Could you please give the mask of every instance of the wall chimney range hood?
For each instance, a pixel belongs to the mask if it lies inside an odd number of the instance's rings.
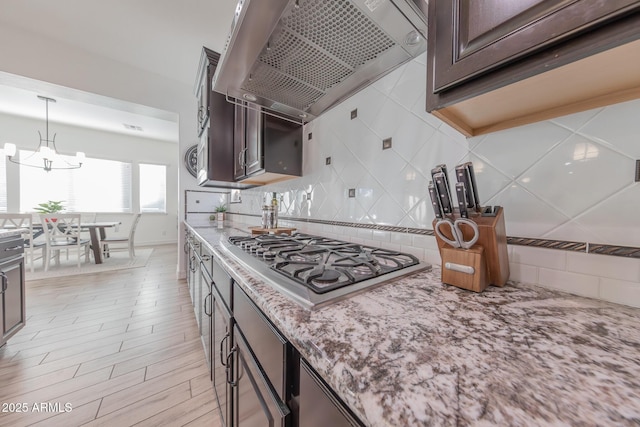
[[[383,76],[393,69],[426,51],[426,20],[427,0],[239,0],[229,35],[213,80],[214,90],[237,100],[254,102],[275,112],[305,122],[310,121],[334,105]]]

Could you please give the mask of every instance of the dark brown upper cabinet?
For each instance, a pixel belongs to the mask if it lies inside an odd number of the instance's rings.
[[[208,123],[210,115],[210,96],[212,93],[212,79],[221,55],[203,46],[198,72],[196,89],[197,107],[197,124],[198,136],[201,136]]]
[[[237,181],[245,184],[260,185],[277,182],[297,177],[302,175],[302,147],[303,129],[302,125],[272,115],[263,111],[258,104],[244,103],[235,106],[234,145],[234,155],[235,159],[234,174]]]
[[[518,1],[488,0],[480,2],[468,0],[430,0],[429,5],[427,88],[427,109],[468,136],[485,133],[625,100],[640,96],[640,78],[636,72],[640,55],[640,46],[634,42],[640,38],[640,0],[522,0]]]

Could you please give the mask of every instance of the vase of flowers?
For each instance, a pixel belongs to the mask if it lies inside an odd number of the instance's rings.
[[[44,215],[56,213],[63,211],[65,208],[62,201],[53,201],[49,200],[49,201],[39,204],[32,209],[37,212],[41,214],[46,214]]]

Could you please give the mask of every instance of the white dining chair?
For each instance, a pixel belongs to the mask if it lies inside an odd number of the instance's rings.
[[[60,265],[60,251],[66,249],[71,249],[75,248],[77,253],[77,267],[81,268],[81,260],[84,255],[85,262],[89,261],[90,240],[81,238],[81,214],[65,214],[57,213],[53,214],[40,215],[42,227],[45,232],[45,252],[44,271],[48,271],[51,258],[55,259],[56,265]]]
[[[43,259],[44,263],[45,240],[37,240],[34,236],[34,231],[32,218],[32,214],[7,213],[5,214],[0,214],[0,228],[21,228],[25,230],[22,233],[24,240],[25,260],[30,267],[31,272],[34,273],[35,263],[36,259]],[[38,258],[35,257],[38,250],[41,251]]]
[[[134,216],[129,232],[128,237],[124,237],[120,238],[116,237],[106,237],[100,241],[102,253],[107,257],[111,256],[110,255],[110,251],[113,249],[111,245],[114,244],[126,244],[129,254],[129,258],[131,259],[135,258],[135,252],[134,239],[137,226],[141,217],[141,213],[139,213]]]

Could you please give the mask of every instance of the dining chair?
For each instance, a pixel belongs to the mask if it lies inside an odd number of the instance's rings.
[[[127,248],[129,253],[129,258],[131,259],[135,258],[135,253],[134,242],[135,232],[139,221],[141,217],[141,213],[135,214],[135,215],[129,231],[129,234],[127,238],[109,237],[105,238],[100,241],[102,251],[105,256],[108,257],[110,256],[111,244],[127,244]]]
[[[32,214],[7,213],[5,214],[0,214],[0,228],[21,228],[25,230],[22,234],[24,239],[25,258],[30,267],[31,272],[34,273],[36,251],[40,250],[41,252],[39,259],[43,259],[44,264],[44,260],[45,242],[41,240],[36,241],[34,235],[34,231],[32,218]]]
[[[60,265],[60,251],[66,249],[71,249],[75,248],[77,251],[77,267],[81,268],[81,258],[85,256],[85,262],[89,261],[90,240],[81,238],[81,214],[64,214],[58,213],[52,214],[40,215],[42,227],[45,233],[45,251],[44,272],[48,271],[51,258],[55,258],[56,265]]]

